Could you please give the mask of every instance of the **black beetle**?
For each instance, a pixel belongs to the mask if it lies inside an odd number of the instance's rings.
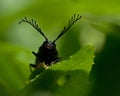
[[[58,55],[58,51],[56,50],[56,46],[55,42],[65,33],[69,30],[72,25],[82,17],[78,14],[77,16],[74,14],[69,21],[67,26],[65,26],[61,32],[54,41],[49,41],[48,39],[41,30],[41,28],[39,28],[38,24],[33,19],[29,20],[25,17],[25,18],[22,19],[19,23],[19,24],[23,22],[25,22],[33,26],[45,39],[45,40],[41,46],[40,47],[38,51],[38,53],[32,52],[35,57],[36,57],[35,64],[30,64],[30,70],[32,71],[31,67],[37,68],[43,64],[43,63],[48,66],[50,66],[50,65],[55,63],[59,61],[60,59]]]

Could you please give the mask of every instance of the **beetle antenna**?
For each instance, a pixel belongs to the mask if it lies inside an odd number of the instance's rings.
[[[78,13],[77,17],[75,13],[74,16],[73,15],[69,21],[67,26],[64,26],[63,30],[61,32],[58,36],[53,42],[54,43],[65,33],[72,27],[72,25],[80,19],[81,19],[82,15],[81,17]]]
[[[25,16],[19,23],[20,24],[23,22],[25,22],[31,25],[44,37],[47,42],[49,40],[47,38],[41,30],[41,28],[39,28],[39,27],[35,20],[31,19],[32,20],[28,20]]]

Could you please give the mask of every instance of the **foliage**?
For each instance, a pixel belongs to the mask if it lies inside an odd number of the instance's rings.
[[[1,56],[0,65],[0,86],[1,84],[0,89],[0,95],[2,96],[4,94],[6,96],[13,95],[17,92],[22,88],[23,88],[26,81],[30,73],[28,69],[28,65],[25,63],[29,63],[25,61],[25,59],[29,61],[31,59],[26,57],[28,56],[30,57],[28,53],[26,52],[28,51],[23,51],[22,48],[21,48],[11,45],[7,43],[0,43],[0,51],[1,49],[0,58]]]
[[[120,53],[120,18],[119,14],[120,6],[119,8],[120,0],[104,0],[100,1],[94,0],[90,1],[86,0],[82,1],[78,0],[54,0],[50,1],[46,0],[0,0],[0,20],[1,24],[0,29],[0,96],[10,96],[29,94],[27,91],[34,86],[40,90],[39,94],[46,95],[64,95],[68,94],[71,96],[75,94],[79,96],[83,96],[84,92],[89,93],[87,96],[120,96],[119,88],[120,84],[120,75],[119,77],[120,69],[120,63],[119,59]],[[38,71],[34,71],[31,75],[29,68],[29,63],[34,63],[34,56],[32,56],[31,51],[37,51],[40,46],[44,40],[41,35],[35,31],[32,27],[26,24],[19,25],[18,22],[25,16],[30,19],[32,18],[36,20],[42,30],[50,40],[54,40],[59,33],[62,29],[67,23],[69,19],[74,13],[82,15],[82,19],[78,22],[61,38],[57,42],[57,47],[59,54],[63,61],[50,67],[46,70],[42,69]],[[39,74],[37,78],[28,84],[28,78],[33,78],[37,75],[35,74]],[[95,52],[96,54],[94,62],[95,63],[92,67],[93,59],[93,53]],[[85,46],[91,44],[96,48],[93,52],[93,46]],[[29,90],[33,93],[38,90]],[[89,83],[86,83],[89,76]],[[37,82],[42,87],[38,87]],[[90,86],[85,87],[90,83]],[[69,58],[70,55],[73,58]],[[48,78],[48,80],[45,79]],[[44,89],[44,91],[41,90]]]
[[[44,96],[42,94],[50,96],[54,94],[54,96],[67,96],[65,95],[74,96],[86,96],[84,95],[88,94],[88,90],[90,86],[89,77],[89,75],[88,75],[91,69],[91,67],[93,63],[94,55],[94,51],[92,46],[86,46],[79,51],[69,59],[51,66],[45,70],[39,73],[35,79],[33,80],[31,80],[31,82],[25,86],[21,93],[22,95],[20,96],[34,96],[36,94],[40,96]],[[71,90],[72,92],[72,93],[70,92]]]

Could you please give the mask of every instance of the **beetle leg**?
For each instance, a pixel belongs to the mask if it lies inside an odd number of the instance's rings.
[[[34,64],[30,64],[29,66],[30,68],[31,73],[32,71],[32,67],[35,68],[38,66]]]
[[[57,59],[51,62],[50,65],[54,64],[60,61],[61,59],[62,58],[57,58]]]
[[[38,57],[38,54],[33,51],[32,50],[32,54],[36,57]]]

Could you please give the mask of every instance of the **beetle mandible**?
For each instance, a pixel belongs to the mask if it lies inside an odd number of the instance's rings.
[[[41,46],[40,46],[38,51],[37,53],[33,51],[32,54],[36,57],[35,64],[30,64],[30,70],[32,71],[31,67],[36,68],[37,68],[43,63],[48,66],[51,66],[49,65],[54,64],[60,61],[60,59],[58,55],[58,51],[56,49],[56,41],[68,31],[75,22],[79,20],[82,16],[81,17],[78,13],[77,17],[74,13],[74,16],[72,16],[68,23],[68,25],[64,27],[62,31],[60,33],[55,40],[51,41],[48,40],[48,39],[39,27],[35,20],[31,19],[32,20],[28,20],[25,16],[19,23],[20,24],[23,22],[25,22],[31,25],[43,36],[45,40]]]

